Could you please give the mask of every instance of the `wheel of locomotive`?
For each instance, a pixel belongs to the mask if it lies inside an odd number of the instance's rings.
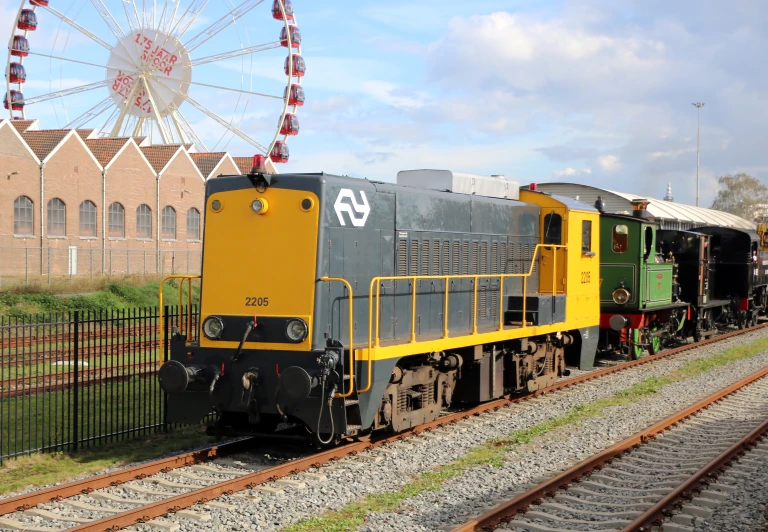
[[[246,0],[236,6],[228,1],[165,0],[139,3],[134,0],[74,0],[66,4],[57,0],[21,0],[11,29],[6,68],[5,106],[11,119],[25,118],[31,108],[36,115],[51,115],[60,128],[97,128],[99,137],[145,136],[154,144],[194,144],[199,151],[222,151],[233,141],[247,144],[263,156],[268,171],[276,171],[274,164],[288,162],[287,138],[299,133],[298,108],[305,102],[301,81],[307,67],[301,53],[301,37],[291,0]]]
[[[630,347],[629,345],[630,359],[633,360],[637,360],[643,356],[644,350],[641,344],[644,336],[641,329],[632,329],[630,333]]]
[[[747,324],[747,320],[746,313],[743,311],[738,311],[736,318],[737,322],[737,326],[739,330],[743,330],[744,329],[748,326]]]
[[[652,355],[658,354],[662,349],[662,338],[658,335],[654,335],[654,333],[658,332],[660,328],[656,325],[653,325],[648,332],[649,342],[649,353]]]

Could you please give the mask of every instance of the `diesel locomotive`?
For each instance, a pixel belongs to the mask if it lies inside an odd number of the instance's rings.
[[[583,203],[526,189],[507,179],[436,171],[400,172],[396,185],[325,174],[262,174],[255,171],[249,175],[223,176],[207,181],[206,189],[199,335],[178,331],[169,339],[170,358],[160,367],[159,378],[168,398],[168,420],[193,424],[215,411],[218,431],[229,433],[272,432],[280,422],[305,426],[323,444],[374,430],[399,431],[435,418],[451,404],[487,401],[516,391],[532,391],[549,385],[567,372],[566,363],[588,368],[593,365],[600,327],[600,221],[598,211]]]

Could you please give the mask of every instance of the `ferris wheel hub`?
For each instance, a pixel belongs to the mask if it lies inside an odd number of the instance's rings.
[[[129,34],[119,40],[111,52],[107,63],[106,78],[109,82],[109,93],[112,99],[119,108],[127,107],[126,114],[142,118],[149,118],[153,116],[152,103],[160,116],[165,116],[181,105],[187,95],[192,77],[192,69],[187,51],[179,41],[168,34],[154,29],[144,29]]]

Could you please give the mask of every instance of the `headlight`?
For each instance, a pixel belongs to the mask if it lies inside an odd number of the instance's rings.
[[[203,332],[205,336],[209,339],[214,340],[220,338],[223,331],[224,326],[223,322],[221,318],[217,316],[208,316],[203,323]]]
[[[286,335],[289,340],[293,342],[300,342],[304,340],[306,336],[308,331],[307,324],[303,320],[299,319],[292,319],[287,323],[286,330]]]
[[[629,300],[630,296],[630,292],[625,288],[617,288],[612,294],[613,301],[617,304],[620,305],[626,304]]]
[[[268,209],[268,204],[266,200],[262,198],[263,199],[257,199],[252,202],[252,210],[258,214],[265,214]]]

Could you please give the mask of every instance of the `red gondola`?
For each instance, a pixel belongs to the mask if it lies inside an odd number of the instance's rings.
[[[48,6],[49,4],[49,0],[29,0],[30,5],[37,6]]]
[[[11,102],[12,110],[19,111],[23,110],[24,104],[24,98],[22,92],[15,90],[10,91],[11,98]],[[4,108],[7,109],[9,108],[8,97],[7,92],[4,98]]]
[[[22,64],[14,62],[12,62],[9,69],[10,71],[10,83],[24,83],[26,79],[26,75],[25,70]]]
[[[306,68],[305,62],[302,56],[297,54],[293,54],[289,57],[292,59],[293,70],[292,75],[295,77],[304,77]],[[285,74],[289,74],[289,59],[287,56],[284,65]]]
[[[273,18],[277,20],[293,20],[293,8],[290,0],[284,0],[284,5],[285,17],[284,19],[283,14],[280,8],[280,4],[279,0],[274,0],[273,6],[272,10]]]
[[[291,43],[293,48],[298,48],[301,43],[301,35],[300,31],[298,27],[294,25],[289,25],[288,27],[290,30]],[[288,37],[286,27],[283,27],[281,31],[281,46],[288,47]]]
[[[286,87],[286,89],[284,93],[284,97],[288,96],[288,106],[303,106],[305,99],[303,87],[297,84],[291,84],[290,87]]]
[[[283,122],[280,132],[281,135],[297,135],[299,132],[299,121],[296,115],[291,113],[287,113]]]
[[[271,153],[270,157],[273,163],[287,163],[289,159],[289,152],[287,144],[283,141],[278,140],[275,143]]]
[[[17,26],[20,30],[34,31],[37,26],[37,20],[36,15],[34,11],[29,9],[23,9],[20,14]]]
[[[27,39],[22,36],[17,35],[13,37],[13,42],[11,51],[11,55],[20,57],[24,57],[28,56],[29,48],[29,44]]]

